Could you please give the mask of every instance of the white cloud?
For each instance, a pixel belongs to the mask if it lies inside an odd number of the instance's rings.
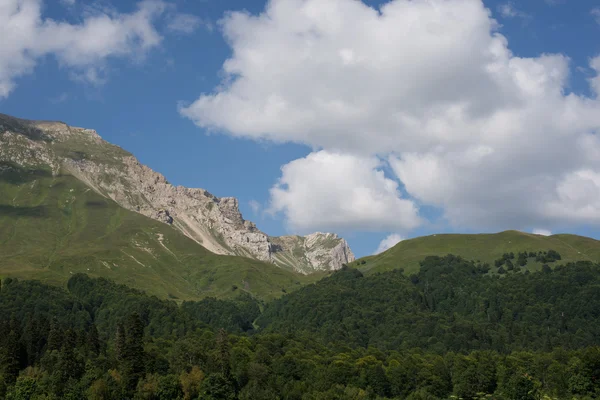
[[[0,87],[0,98],[8,96],[15,86],[15,80],[20,76],[31,73],[40,59],[49,55],[54,56],[61,66],[73,70],[73,74],[83,79],[89,79],[98,83],[103,78],[99,75],[105,61],[112,57],[141,57],[147,51],[160,43],[162,38],[153,24],[154,20],[164,12],[166,4],[157,0],[146,0],[139,3],[136,11],[129,14],[94,12],[85,14],[80,24],[73,24],[42,17],[43,0],[3,0],[0,4]]]
[[[591,14],[595,19],[598,24],[600,24],[600,7],[596,7],[591,10]]]
[[[66,6],[74,6],[76,4],[76,0],[60,0],[61,3]]]
[[[516,8],[514,4],[511,2],[506,2],[508,3],[501,4],[498,8],[499,11],[501,16],[505,18],[523,18],[527,19],[530,18],[530,15]]]
[[[376,156],[387,158],[407,192],[421,204],[440,206],[446,219],[456,226],[478,228],[520,228],[584,222],[600,222],[600,194],[595,189],[595,174],[600,174],[600,100],[567,92],[570,71],[569,58],[562,54],[542,54],[537,57],[516,57],[510,50],[507,39],[497,32],[498,25],[480,0],[392,0],[378,11],[357,0],[272,0],[262,14],[230,13],[222,22],[223,32],[234,53],[223,65],[224,81],[213,93],[205,93],[180,112],[201,127],[252,139],[303,143],[336,155],[335,163],[351,158],[363,160]],[[318,200],[304,194],[311,207],[302,207],[290,200],[281,205],[292,225],[340,226],[340,222],[320,213],[319,202],[338,197],[339,184],[319,187]],[[366,217],[354,209],[342,215],[375,229],[380,221],[377,216]],[[315,174],[297,174],[291,182],[292,188],[311,187]],[[594,59],[589,66],[597,72],[590,80],[592,86],[600,89],[600,61]],[[316,164],[310,156],[297,165]],[[327,167],[342,175],[335,164]],[[300,190],[290,189],[298,197],[302,197]],[[346,187],[356,184],[350,177]],[[284,169],[283,182],[289,180]]]
[[[600,56],[598,56],[592,59],[591,58],[590,65],[591,69],[594,70],[595,74],[590,80],[590,84],[593,90],[597,96],[600,96]]]
[[[401,198],[396,181],[384,177],[384,172],[379,169],[381,163],[377,158],[356,156],[320,151],[294,161],[282,167],[282,176],[279,181],[271,190],[271,199],[270,212],[283,212],[291,228],[298,231],[307,232],[313,230],[329,229],[374,231],[383,230],[410,229],[419,225],[418,210],[412,202]]]
[[[196,16],[191,14],[181,13],[175,13],[169,17],[167,24],[167,29],[173,32],[177,33],[186,34],[190,34],[194,32],[201,26],[205,26],[208,30],[212,30],[212,25],[204,21],[200,18]]]
[[[383,239],[380,243],[377,249],[374,254],[374,255],[379,254],[393,247],[400,242],[404,240],[404,239],[401,235],[397,234],[390,234],[390,235]]]
[[[547,236],[551,236],[552,234],[552,232],[548,230],[544,229],[533,229],[532,233],[538,235]]]

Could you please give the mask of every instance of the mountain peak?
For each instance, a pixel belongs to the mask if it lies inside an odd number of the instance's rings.
[[[259,230],[253,222],[245,220],[240,212],[238,199],[234,197],[217,197],[203,189],[171,185],[163,175],[142,164],[134,156],[122,149],[103,140],[95,130],[72,127],[59,121],[36,121],[20,119],[0,113],[0,140],[4,142],[0,150],[0,161],[6,161],[21,165],[49,166],[53,174],[66,173],[72,175],[103,196],[112,200],[122,207],[170,225],[215,254],[238,255],[274,263],[306,273],[314,271],[339,269],[342,265],[355,259],[345,240],[339,238],[336,234],[317,232],[300,239],[301,245],[282,246],[278,238],[272,238]],[[292,248],[292,262],[281,262],[281,252]]]

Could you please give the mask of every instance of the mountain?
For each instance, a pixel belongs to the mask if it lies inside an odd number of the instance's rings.
[[[270,239],[251,223],[242,219],[235,198],[218,198],[201,189],[190,189],[172,186],[159,174],[142,165],[129,153],[104,141],[92,130],[73,128],[61,123],[27,121],[0,115],[0,275],[36,279],[61,285],[73,274],[81,272],[94,276],[107,277],[162,297],[193,299],[207,296],[230,297],[243,290],[261,299],[273,298],[319,278],[319,273],[308,277],[276,266],[273,262]]]
[[[289,236],[275,237],[271,238],[274,262],[281,267],[307,274],[316,271],[336,270],[341,269],[343,265],[354,260],[355,258],[347,242],[343,239],[332,233],[324,233],[318,232],[307,236]]]
[[[600,261],[600,241],[590,238],[567,234],[560,234],[549,236],[536,235],[513,230],[492,234],[438,234],[402,241],[390,249],[377,255],[365,257],[350,264],[368,274],[402,268],[408,273],[416,273],[419,269],[419,262],[428,256],[442,256],[448,254],[458,255],[468,260],[480,261],[492,265],[506,253],[534,252],[554,250],[561,255],[561,263],[580,261],[589,261],[596,262]],[[544,262],[537,261],[531,256],[527,261],[525,268],[533,271],[540,270]]]
[[[69,174],[81,181],[97,193],[114,201],[122,207],[170,225],[215,254],[243,256],[294,268],[305,274],[316,271],[340,269],[343,264],[353,261],[354,257],[345,241],[332,234],[317,234],[318,240],[314,240],[314,235],[305,238],[305,242],[310,243],[305,252],[298,246],[288,247],[280,245],[274,250],[270,237],[256,228],[254,223],[244,220],[239,210],[237,198],[229,197],[219,198],[204,190],[171,185],[164,176],[143,165],[131,154],[103,140],[94,130],[72,127],[60,122],[30,121],[18,119],[0,114],[0,130],[3,134],[3,149],[0,153],[0,160],[21,165],[47,165],[53,174]],[[318,248],[318,243],[323,243],[326,247]],[[285,253],[283,257],[274,253]]]

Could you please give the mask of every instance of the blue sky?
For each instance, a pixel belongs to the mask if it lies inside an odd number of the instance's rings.
[[[345,237],[358,257],[371,254],[390,233],[404,238],[439,232],[479,232],[506,229],[566,231],[600,238],[600,181],[595,178],[600,166],[594,161],[575,163],[587,155],[576,153],[548,166],[519,183],[532,192],[526,197],[513,193],[506,156],[485,163],[490,169],[472,168],[456,162],[452,155],[480,148],[498,155],[506,142],[461,139],[461,148],[429,138],[418,145],[425,134],[389,142],[390,152],[369,143],[385,141],[396,133],[379,127],[383,117],[375,113],[357,123],[355,130],[336,119],[308,123],[304,137],[304,122],[293,126],[294,114],[282,114],[276,124],[266,118],[257,121],[256,127],[245,131],[243,117],[249,106],[240,102],[235,88],[223,87],[223,63],[239,50],[238,73],[250,76],[253,67],[241,52],[248,47],[266,61],[265,76],[277,71],[282,89],[280,97],[292,104],[302,91],[283,79],[299,73],[279,58],[257,42],[224,38],[224,30],[239,32],[244,38],[270,31],[273,36],[285,36],[285,22],[271,28],[267,19],[255,20],[256,26],[232,19],[220,23],[228,11],[245,11],[253,17],[265,11],[266,1],[182,0],[165,3],[147,19],[161,40],[155,44],[151,36],[138,38],[141,43],[130,43],[126,49],[81,51],[87,58],[83,61],[63,48],[78,44],[49,44],[43,49],[12,49],[33,59],[30,65],[12,65],[0,56],[0,78],[14,85],[0,100],[0,112],[31,119],[63,120],[71,125],[96,129],[106,140],[122,146],[174,184],[204,188],[218,196],[237,196],[243,214],[270,235],[308,232],[312,229],[336,231]],[[512,2],[490,0],[483,2],[499,25],[492,29],[506,38],[510,57],[534,60],[551,72],[526,67],[512,78],[547,81],[562,65],[560,60],[539,61],[543,53],[563,55],[569,72],[559,88],[543,87],[558,99],[545,108],[549,114],[558,113],[570,92],[582,100],[573,113],[586,124],[548,134],[555,138],[573,135],[568,143],[592,143],[580,152],[591,150],[599,125],[592,115],[597,99],[590,80],[597,75],[589,61],[600,54],[600,12],[595,1],[524,0]],[[343,172],[356,166],[353,176],[376,177],[375,171],[382,171],[381,185],[372,189],[374,198],[381,199],[389,220],[403,221],[389,224],[357,198],[348,213],[333,217],[317,214],[312,218],[299,218],[297,213],[309,213],[320,207],[322,199],[333,199],[351,179]],[[92,10],[82,1],[8,0],[23,7],[27,3],[41,5],[41,22],[50,18],[76,27],[91,16],[105,15],[116,20],[139,10],[139,1],[105,1]],[[529,124],[506,127],[526,146],[537,147],[540,153],[545,151],[544,133],[528,135]],[[334,82],[331,89],[337,99],[375,95],[361,86]],[[503,108],[469,86],[484,86],[475,79],[461,83],[471,102],[486,104],[490,112]],[[400,71],[398,79],[428,82],[429,76],[410,77],[410,63],[420,64],[415,57],[389,64]],[[311,186],[319,177],[320,168],[331,163],[341,167],[338,175],[318,186]],[[446,56],[448,64],[464,71],[469,62],[458,47]],[[343,35],[323,33],[315,43],[317,47],[343,41],[343,46],[352,46],[352,39],[342,40]],[[252,95],[243,101],[259,103],[264,81],[247,78]],[[424,85],[418,92],[433,91],[414,103],[430,104],[447,95]],[[464,14],[472,13],[472,36],[481,32],[479,24],[485,22],[478,10],[468,8]],[[345,14],[344,25],[368,16],[365,6]],[[488,197],[469,194],[467,201],[460,195],[496,182]],[[483,31],[482,40],[469,43],[466,51],[490,47],[491,39]],[[282,166],[291,166],[276,199],[269,192],[282,176]],[[459,178],[477,181],[477,170],[489,177],[474,189]],[[225,109],[214,100],[219,92],[235,100]],[[452,166],[457,173],[440,177],[440,168],[429,170],[432,165]],[[397,184],[398,198],[386,200],[390,182]],[[178,17],[190,18],[183,28],[172,27]],[[314,197],[295,196],[303,190],[320,190]],[[450,0],[444,7],[465,7],[462,0]],[[335,0],[336,7],[351,7],[352,0]],[[305,69],[317,73],[326,58]],[[364,1],[366,5],[377,9],[388,2]],[[204,94],[206,102],[182,112]],[[432,187],[425,187],[420,180],[441,180]],[[399,49],[412,38],[397,36]],[[270,21],[285,20],[283,6],[280,17],[273,13]],[[482,122],[478,120],[462,127],[461,133]],[[532,196],[541,199],[539,207],[528,203]],[[579,204],[577,210],[563,203],[569,199]],[[396,99],[378,98],[374,99],[388,105]],[[280,212],[270,215],[263,213],[269,206]],[[445,76],[432,66],[431,77]],[[549,139],[559,149],[563,139]],[[298,3],[302,1],[281,0],[272,3]],[[566,191],[580,192],[584,194],[570,197]],[[369,164],[374,159],[384,160],[380,165]],[[539,187],[527,182],[549,182]],[[333,200],[323,209],[336,208]],[[421,9],[420,19],[431,15]],[[447,192],[438,191],[449,181]],[[260,210],[253,209],[251,202],[260,204]],[[295,51],[293,42],[283,47]],[[428,115],[421,108],[414,115]],[[448,79],[460,79],[458,71]],[[398,24],[406,23],[400,13]],[[442,30],[453,26],[441,23]]]

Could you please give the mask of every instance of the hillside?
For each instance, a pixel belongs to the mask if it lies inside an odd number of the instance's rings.
[[[94,130],[72,127],[61,122],[31,121],[0,114],[0,162],[10,163],[22,167],[49,170],[52,176],[68,174],[82,182],[90,189],[126,209],[172,226],[197,243],[214,253],[224,255],[238,255],[281,265],[276,258],[272,238],[257,228],[255,224],[243,218],[236,198],[215,196],[204,189],[174,186],[161,174],[140,163],[132,154],[103,140]],[[345,240],[335,236],[335,246],[328,246],[332,240],[325,241],[325,248],[318,245],[323,241],[316,241],[314,246],[294,255],[285,266],[305,274],[317,271],[340,269],[342,264],[355,260]],[[280,252],[288,249],[279,247]],[[345,251],[338,251],[341,245]],[[312,257],[313,252],[320,257]]]
[[[402,241],[392,248],[378,255],[365,257],[350,264],[368,274],[402,268],[408,273],[417,273],[419,268],[419,262],[428,256],[452,254],[460,256],[468,260],[480,261],[494,265],[494,261],[502,257],[503,253],[535,252],[553,250],[557,251],[562,257],[561,263],[580,261],[589,261],[596,262],[600,261],[600,241],[585,237],[566,234],[544,236],[515,231],[506,231],[501,233],[491,234],[439,234]],[[530,259],[524,269],[536,271],[541,269],[543,263]]]
[[[366,275],[353,268],[345,268],[320,281],[269,303],[256,323],[268,331],[286,333],[306,332],[325,341],[365,347],[371,346],[396,351],[418,348],[444,352],[452,351],[493,350],[500,352],[522,350],[548,350],[558,346],[566,349],[595,345],[600,331],[600,263],[583,262],[557,265],[553,270],[530,273],[507,273],[503,279],[472,262],[453,255],[443,257],[431,256],[423,260],[420,271],[410,277],[398,270]]]
[[[65,174],[53,176],[49,169],[25,169],[5,162],[0,167],[0,276],[36,279],[62,286],[73,274],[80,272],[93,276],[106,277],[164,298],[193,299],[209,296],[230,297],[246,291],[259,298],[268,299],[280,296],[283,290],[293,290],[306,281],[314,279],[281,269],[270,263],[240,257],[215,255],[170,226],[118,206],[115,202],[102,196],[72,176]]]

